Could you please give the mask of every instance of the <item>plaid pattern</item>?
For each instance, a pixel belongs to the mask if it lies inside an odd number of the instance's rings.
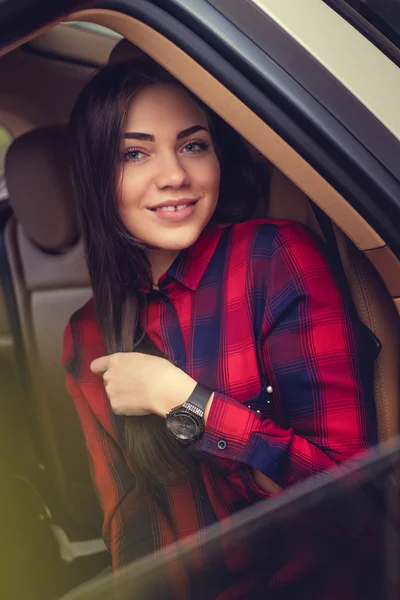
[[[318,241],[299,223],[260,219],[229,226],[210,225],[193,247],[182,252],[160,281],[159,290],[148,294],[147,333],[175,364],[216,393],[203,437],[190,449],[200,464],[187,484],[163,490],[141,502],[134,502],[135,474],[124,453],[121,435],[122,418],[112,414],[100,377],[91,373],[89,363],[106,352],[95,320],[92,300],[72,316],[65,335],[63,360],[67,373],[67,385],[82,422],[92,467],[93,479],[104,510],[104,537],[111,550],[115,570],[146,554],[163,549],[169,544],[192,534],[201,538],[201,528],[223,520],[242,508],[269,496],[256,485],[251,471],[256,468],[284,488],[370,449],[376,438],[371,361],[366,358],[358,324],[352,323],[350,313],[331,274]],[[198,552],[196,568],[174,563],[165,575],[170,598],[184,598],[196,588],[199,597],[225,600],[248,597],[255,584],[254,575],[238,576],[258,558],[244,539],[242,547],[225,549],[222,522],[219,559],[210,563],[201,548]],[[268,569],[268,590],[294,585],[297,599],[303,589],[308,598],[347,598],[343,573],[340,577],[340,594],[336,588],[338,579],[331,576],[332,594],[321,595],[328,578],[304,579],[304,568],[274,558]],[[196,579],[196,569],[208,575]]]

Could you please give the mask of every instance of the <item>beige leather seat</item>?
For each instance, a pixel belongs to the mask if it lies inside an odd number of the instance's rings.
[[[16,140],[10,148],[6,163],[6,174],[14,216],[8,224],[6,234],[7,252],[18,303],[18,315],[22,326],[23,340],[29,367],[29,401],[48,476],[53,484],[60,512],[57,517],[67,532],[75,530],[74,535],[93,537],[100,534],[101,517],[89,477],[83,438],[74,407],[65,390],[63,371],[60,362],[63,331],[69,317],[90,295],[89,281],[78,231],[73,194],[67,173],[64,132],[60,126],[32,131]],[[365,257],[338,231],[337,236],[354,301],[361,318],[384,344],[376,365],[375,393],[379,423],[380,440],[384,441],[398,432],[399,368],[399,318],[381,280]],[[302,222],[321,234],[308,198],[281,173],[273,170],[268,204],[259,209],[271,218],[288,218]]]
[[[6,178],[14,216],[7,222],[5,233],[6,252],[11,271],[28,372],[27,386],[24,392],[28,414],[39,450],[41,466],[55,496],[46,498],[55,521],[71,539],[86,538],[97,538],[101,536],[101,512],[90,481],[83,436],[73,405],[66,392],[64,372],[60,362],[63,332],[69,317],[91,294],[89,280],[79,236],[75,205],[67,167],[65,130],[61,126],[34,130],[13,141],[6,158]]]
[[[374,384],[374,392],[377,412],[379,441],[383,442],[393,438],[399,433],[400,377],[400,320],[392,300],[383,282],[369,261],[341,231],[335,227],[336,238],[344,270],[355,307],[362,322],[375,334],[382,344],[382,349],[375,363]],[[302,222],[323,238],[309,199],[281,173],[275,169],[272,176],[267,214],[272,218],[292,219]]]

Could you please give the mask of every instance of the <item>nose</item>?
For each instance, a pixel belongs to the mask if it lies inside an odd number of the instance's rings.
[[[158,164],[158,171],[155,180],[155,184],[160,189],[169,188],[178,188],[187,186],[190,182],[190,178],[188,173],[175,153],[168,153],[161,157],[160,158]]]

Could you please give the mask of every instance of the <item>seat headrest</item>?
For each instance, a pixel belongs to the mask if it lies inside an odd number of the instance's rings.
[[[115,46],[111,52],[109,57],[108,64],[116,64],[128,61],[130,61],[147,56],[142,50],[127,40],[128,39],[122,38]]]
[[[14,140],[7,153],[5,164],[5,174],[9,196],[9,200],[15,215],[27,237],[38,246],[49,251],[61,251],[75,242],[79,234],[79,230],[75,198],[69,171],[66,127],[56,125],[38,128],[27,133]]]

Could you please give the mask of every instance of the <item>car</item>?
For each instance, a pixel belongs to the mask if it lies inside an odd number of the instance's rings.
[[[400,84],[399,4],[388,0],[213,0],[127,0],[87,1],[3,0],[0,4],[0,166],[0,267],[1,479],[0,508],[4,525],[1,585],[7,598],[57,598],[106,569],[110,560],[101,536],[101,510],[92,485],[83,437],[75,409],[66,392],[61,362],[62,336],[69,317],[91,294],[68,172],[65,127],[78,93],[95,72],[107,63],[112,52],[148,54],[180,80],[247,140],[270,176],[257,209],[259,215],[303,222],[325,241],[333,270],[376,344],[375,394],[380,444],[395,440],[399,432],[400,381]]]

